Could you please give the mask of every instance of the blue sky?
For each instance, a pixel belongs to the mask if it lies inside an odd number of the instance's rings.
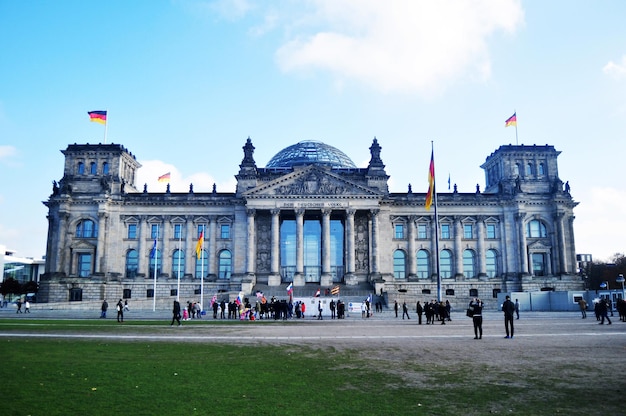
[[[393,192],[405,192],[410,182],[414,192],[426,192],[431,140],[434,144],[438,189],[446,191],[448,173],[460,192],[474,192],[477,183],[484,189],[484,174],[479,165],[501,145],[515,144],[515,128],[504,128],[504,120],[517,111],[519,144],[553,144],[560,152],[559,177],[570,184],[573,198],[580,203],[575,210],[576,250],[602,260],[625,251],[626,189],[624,185],[626,137],[626,1],[583,1],[447,0],[434,1],[352,0],[287,1],[115,0],[96,3],[77,0],[39,1],[0,0],[0,219],[0,242],[24,257],[40,257],[45,254],[47,226],[45,201],[51,193],[51,182],[62,178],[64,158],[60,151],[73,143],[98,143],[104,140],[104,126],[89,122],[87,110],[108,110],[108,143],[122,143],[142,164],[136,186],[162,192],[157,176],[172,172],[171,192],[186,192],[191,182],[195,191],[233,191],[245,139],[252,138],[257,165],[262,167],[280,150],[301,140],[319,140],[343,150],[360,168],[367,165],[372,138],[378,139]]]

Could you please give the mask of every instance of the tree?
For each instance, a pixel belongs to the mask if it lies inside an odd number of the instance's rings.
[[[0,283],[0,292],[5,299],[8,294],[17,295],[22,294],[22,285],[16,280],[12,278],[8,278]]]

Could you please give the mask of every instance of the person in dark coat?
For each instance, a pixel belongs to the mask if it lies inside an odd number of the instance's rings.
[[[116,307],[117,311],[117,322],[119,322],[123,323],[124,319],[123,318],[123,310],[124,306],[121,298],[119,300]]]
[[[416,312],[418,316],[418,324],[420,325],[422,324],[422,320],[423,308],[420,302],[421,301],[417,301],[416,308]]]
[[[475,339],[482,339],[483,330],[482,327],[483,320],[482,316],[483,302],[479,298],[475,298],[469,303],[469,308],[472,312],[472,317],[475,336],[474,340]]]
[[[504,317],[506,334],[505,338],[513,338],[514,334],[514,325],[513,321],[514,319],[515,307],[514,303],[510,300],[510,296],[506,296],[506,299],[502,306],[502,310],[504,313]]]
[[[106,300],[105,298],[101,306],[101,314],[100,318],[106,318],[106,314],[108,309],[108,304]]]
[[[181,308],[180,303],[176,300],[174,300],[173,303],[173,312],[172,310],[173,315],[172,320],[170,326],[172,326],[175,320],[176,321],[177,321],[179,327],[181,324],[180,320],[181,316]]]

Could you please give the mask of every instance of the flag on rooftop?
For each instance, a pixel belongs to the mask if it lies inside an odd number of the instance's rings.
[[[166,182],[168,183],[170,182],[170,178],[171,174],[170,172],[167,173],[162,175],[158,177],[158,182],[162,183]]]
[[[516,113],[515,113],[505,121],[505,127],[512,126],[516,126],[517,124]]]
[[[107,116],[107,111],[89,111],[88,113],[91,122],[96,122],[102,124],[106,124]]]

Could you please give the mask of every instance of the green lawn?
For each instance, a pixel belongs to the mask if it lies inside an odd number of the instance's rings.
[[[2,413],[9,415],[207,415],[211,414],[244,415],[446,415],[519,414],[527,415],[580,414],[619,414],[620,398],[607,394],[604,386],[593,385],[584,391],[567,387],[567,383],[554,383],[577,369],[569,367],[563,368],[563,374],[545,374],[541,367],[514,374],[506,368],[488,369],[469,361],[448,366],[418,362],[387,363],[367,358],[367,350],[337,350],[327,347],[270,346],[266,345],[247,346],[194,342],[137,342],[0,337]],[[120,328],[115,325],[96,321],[47,321],[46,330],[68,333],[88,333],[96,328]],[[31,328],[38,321],[3,321],[2,330]],[[145,321],[125,326],[124,331],[147,331],[151,323]]]

